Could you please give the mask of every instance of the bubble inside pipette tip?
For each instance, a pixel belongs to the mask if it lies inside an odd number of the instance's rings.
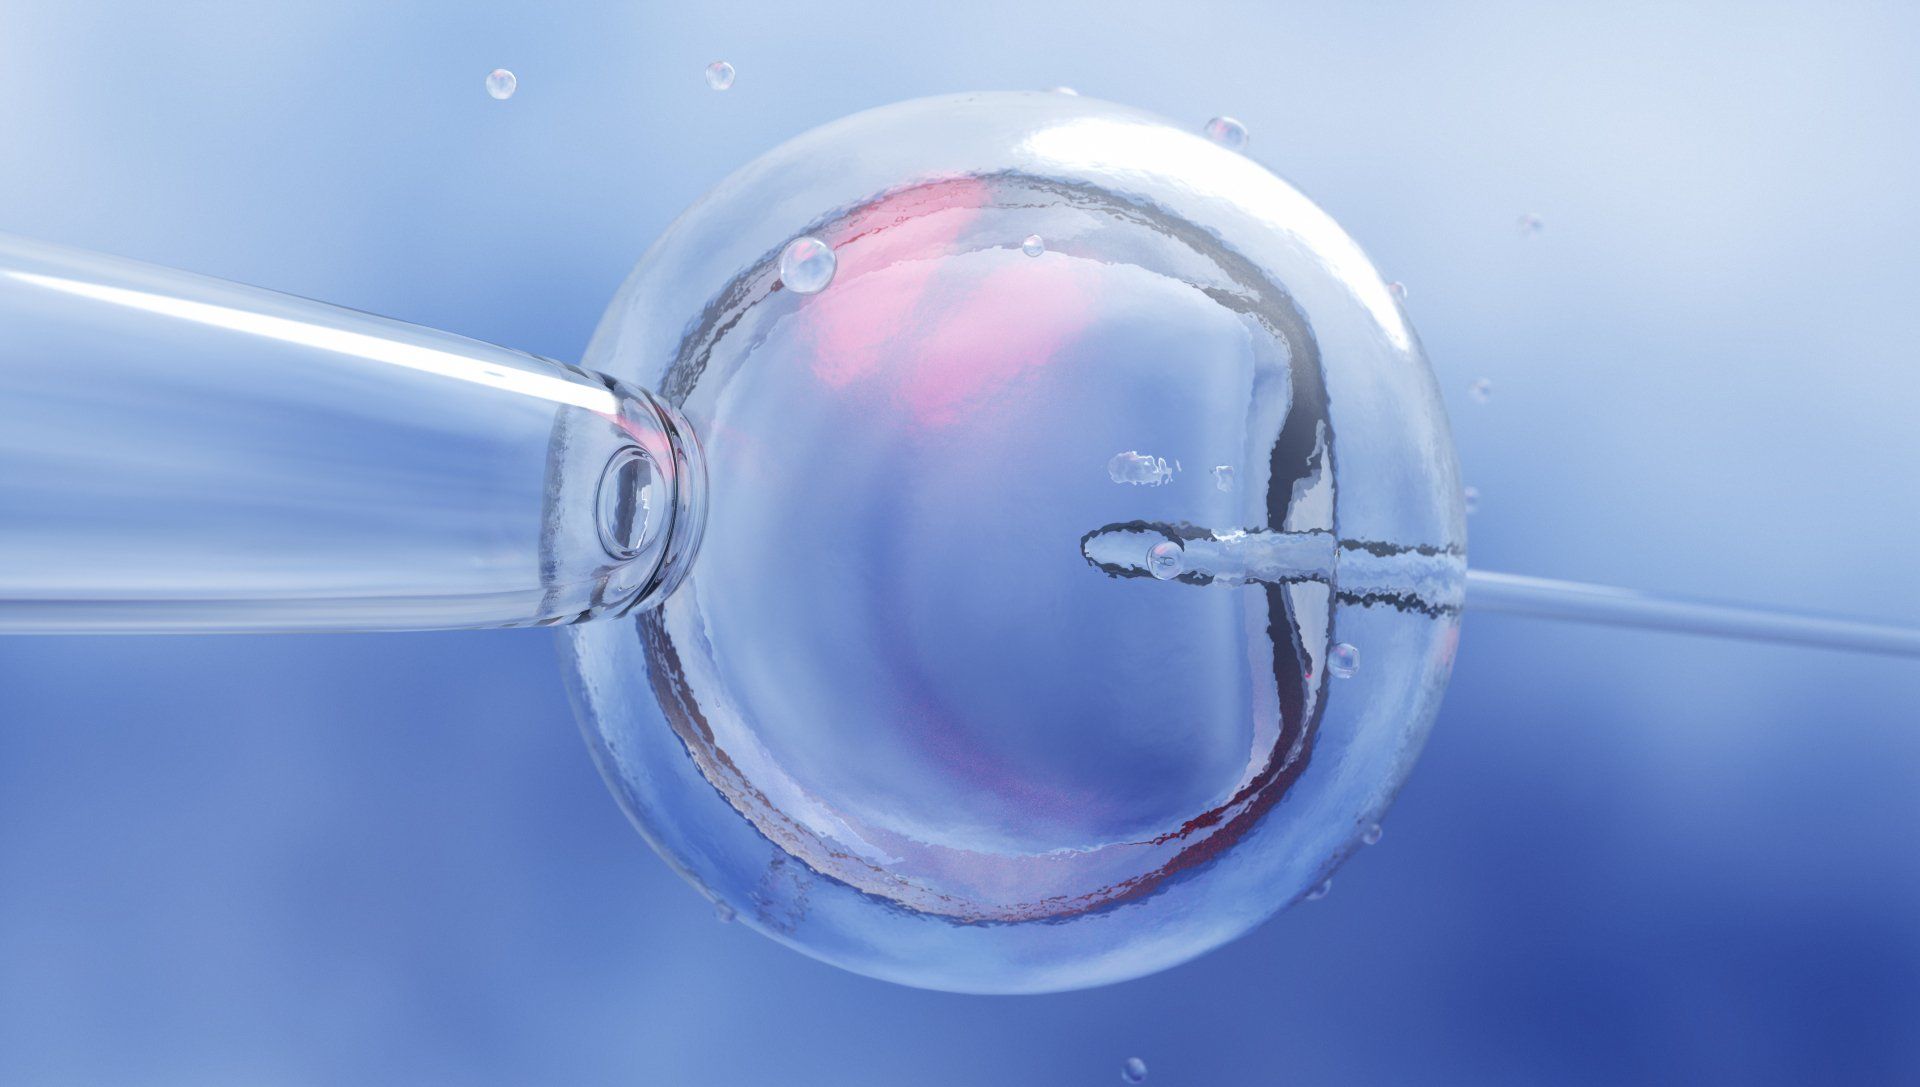
[[[800,294],[813,294],[822,290],[831,283],[837,267],[837,259],[831,247],[817,238],[804,236],[791,241],[783,250],[779,264],[780,280],[786,288]]]
[[[1044,239],[1038,234],[1030,234],[1023,241],[1021,245],[1022,252],[1029,257],[1037,257],[1043,255],[1046,250]]]
[[[735,83],[736,71],[732,64],[723,60],[715,60],[704,68],[704,77],[707,84],[712,90],[723,91],[728,89]]]
[[[1232,117],[1222,115],[1210,119],[1203,128],[1204,134],[1214,142],[1230,149],[1239,150],[1247,145],[1249,138],[1248,130],[1242,122]]]
[[[1170,580],[1179,576],[1184,570],[1184,549],[1179,543],[1172,541],[1163,541],[1151,547],[1148,551],[1146,565],[1152,576],[1159,580]]]
[[[1377,844],[1383,836],[1383,829],[1381,824],[1376,822],[1371,824],[1362,832],[1361,841],[1367,845]]]
[[[504,68],[496,68],[485,77],[485,89],[490,96],[497,100],[505,100],[512,97],[517,89],[517,76],[511,71]]]
[[[1121,1074],[1122,1081],[1129,1084],[1138,1084],[1145,1081],[1148,1072],[1146,1063],[1140,1057],[1129,1057],[1123,1062]]]
[[[1336,678],[1343,679],[1351,678],[1358,672],[1360,655],[1357,647],[1348,643],[1339,643],[1332,647],[1328,653],[1327,664],[1329,673]]]

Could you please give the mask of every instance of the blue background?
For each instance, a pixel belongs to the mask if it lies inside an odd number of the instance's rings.
[[[627,829],[577,740],[547,633],[0,640],[0,1083],[1110,1084],[1128,1055],[1148,1060],[1152,1084],[1882,1082],[1920,1079],[1920,666],[1908,662],[1476,616],[1429,750],[1375,846],[1343,870],[1332,894],[1197,962],[1143,981],[1082,993],[998,1000],[907,990],[834,971],[723,923]],[[673,214],[737,165],[789,135],[858,108],[935,92],[1067,84],[1195,124],[1224,111],[1249,123],[1253,153],[1314,195],[1400,281],[1450,401],[1467,478],[1485,495],[1471,528],[1474,565],[1903,620],[1920,618],[1916,263],[1920,242],[1920,15],[1891,7],[1598,5],[1551,13],[1528,6],[973,3],[918,10],[897,3],[512,5],[4,3],[0,7],[0,228],[327,299],[571,360],[625,271]],[[481,80],[496,65],[520,74],[518,97],[491,101]],[[700,69],[718,56],[739,66],[734,90],[708,91]],[[1481,375],[1497,386],[1484,406],[1464,392]]]

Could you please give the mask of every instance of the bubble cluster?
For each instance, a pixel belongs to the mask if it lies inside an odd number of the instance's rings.
[[[1128,450],[1114,455],[1108,462],[1107,471],[1110,479],[1116,483],[1146,486],[1161,486],[1171,481],[1177,471],[1163,458]]]

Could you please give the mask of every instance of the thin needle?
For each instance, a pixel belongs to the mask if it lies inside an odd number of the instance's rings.
[[[1470,610],[1503,613],[1598,624],[1662,630],[1920,658],[1920,627],[1891,625],[1678,598],[1645,591],[1477,570],[1467,573],[1466,607]]]

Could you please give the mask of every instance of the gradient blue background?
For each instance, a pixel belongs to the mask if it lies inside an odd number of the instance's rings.
[[[913,991],[842,974],[715,919],[624,824],[581,749],[546,633],[0,640],[0,1083],[391,1083],[1100,1085],[1139,1054],[1155,1084],[1910,1082],[1920,1077],[1920,666],[1905,662],[1476,616],[1428,753],[1375,846],[1341,872],[1334,893],[1197,962],[1144,981],[1083,993],[997,1000]],[[1908,620],[1920,619],[1920,375],[1920,209],[1920,15],[1890,6],[1452,6],[1002,2],[747,4],[28,3],[0,1],[0,228],[291,291],[573,359],[624,272],[669,218],[727,172],[785,137],[858,108],[933,92],[1068,84],[1194,124],[1228,111],[1251,126],[1251,151],[1321,201],[1398,280],[1447,392],[1467,477],[1485,493],[1471,536],[1474,565]],[[480,83],[496,64],[520,74],[517,98],[492,102]],[[718,56],[739,66],[733,91],[709,92],[700,68]],[[1489,405],[1464,395],[1481,374],[1498,386]],[[1545,218],[1537,238],[1515,232],[1523,211]]]

